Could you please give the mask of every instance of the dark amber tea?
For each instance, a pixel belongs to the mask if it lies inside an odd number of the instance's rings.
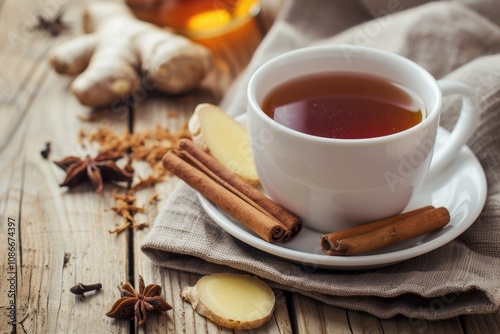
[[[345,139],[356,139],[378,137],[393,134],[410,128],[421,122],[425,112],[422,100],[413,92],[406,88],[378,77],[351,73],[325,73],[301,77],[285,83],[277,87],[264,98],[262,105],[264,112],[279,123],[297,131],[315,136]]]

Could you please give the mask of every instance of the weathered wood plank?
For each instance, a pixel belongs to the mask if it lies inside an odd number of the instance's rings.
[[[427,333],[431,334],[446,333],[450,334],[455,333],[459,334],[463,332],[460,322],[458,318],[436,321],[431,321],[423,319],[412,319],[402,316],[398,316],[390,319],[382,319],[381,322],[384,333],[388,334],[409,333]]]
[[[96,194],[88,184],[69,191],[58,186],[65,174],[50,161],[42,159],[40,152],[47,142],[52,142],[50,160],[61,158],[67,155],[83,155],[87,153],[77,144],[77,134],[81,127],[93,127],[78,120],[77,115],[86,112],[67,91],[70,79],[57,76],[47,66],[46,52],[58,41],[40,32],[29,36],[29,48],[22,45],[17,48],[5,49],[1,56],[3,68],[1,86],[5,88],[0,102],[3,112],[0,126],[4,144],[0,166],[3,177],[0,184],[2,196],[2,215],[0,235],[3,240],[7,240],[8,217],[15,221],[16,267],[17,283],[15,289],[17,321],[23,321],[15,327],[19,332],[46,333],[79,332],[83,328],[93,333],[128,332],[129,322],[117,322],[104,316],[117,298],[116,284],[126,281],[128,244],[109,235],[110,222],[115,214],[108,208],[114,204],[108,185],[103,194]],[[3,296],[7,296],[11,285],[5,283],[10,274],[7,247],[1,247],[0,254],[2,269],[0,276],[1,309],[6,307]],[[74,296],[68,290],[78,282],[89,283],[102,282],[103,290],[84,299]],[[18,12],[8,9],[9,15],[22,15],[13,22],[21,23],[23,15],[33,15],[41,9],[27,2],[8,2],[23,3],[27,6]],[[11,330],[12,326],[3,320],[0,326],[3,333]],[[112,121],[118,129],[126,127],[127,123],[117,119]],[[2,16],[7,15],[3,7]]]
[[[8,142],[24,117],[30,105],[47,75],[48,67],[39,65],[47,63],[47,53],[55,45],[79,32],[78,24],[72,25],[72,29],[57,37],[51,37],[47,32],[33,30],[33,26],[37,23],[37,14],[46,17],[53,17],[61,6],[66,5],[66,1],[56,0],[47,2],[36,1],[8,1],[3,4],[0,13],[0,42],[3,46],[0,52],[0,61],[2,68],[0,75],[0,110],[2,110],[2,121],[0,127],[0,151]],[[81,11],[81,4],[71,5],[65,16],[69,22],[78,22],[78,17]],[[67,87],[62,87],[63,92],[67,92]]]
[[[134,241],[133,258],[136,275],[141,274],[147,282],[156,282],[162,285],[164,298],[173,306],[172,310],[163,315],[148,321],[144,328],[138,329],[138,333],[155,332],[181,333],[190,331],[185,327],[190,324],[185,319],[185,306],[180,297],[181,286],[186,285],[185,279],[189,279],[190,275],[154,266],[151,260],[141,252],[140,247],[150,229],[132,231]],[[176,104],[174,100],[163,97],[155,97],[145,101],[135,110],[134,129],[137,133],[146,129],[154,129],[156,125],[161,125],[173,133],[180,129],[189,116],[189,110],[193,108],[192,104],[197,103],[195,99],[183,99]],[[136,214],[135,217],[139,222],[148,221],[152,226],[161,206],[174,188],[177,181],[174,177],[165,182],[158,184],[154,187],[140,190],[135,193],[139,205],[145,204],[147,208],[145,213]],[[135,164],[134,168],[137,175],[145,177],[152,172],[150,166],[143,164]],[[155,193],[159,193],[160,201],[153,203],[147,202]],[[177,117],[168,116],[173,114]]]
[[[343,334],[352,333],[346,310],[320,303],[310,298],[297,294],[293,294],[291,302],[292,304],[292,318],[295,323],[294,325],[298,333],[308,333],[312,334],[323,333],[336,333]]]
[[[51,161],[69,155],[83,155],[83,151],[78,149],[77,134],[82,125],[75,112],[78,108],[71,99],[62,97],[51,88],[64,86],[60,79],[50,76],[35,98],[22,126],[27,131],[17,131],[12,141],[19,149],[2,162],[3,169],[8,170],[12,178],[7,181],[10,189],[20,188],[6,199],[18,223],[18,272],[17,301],[20,315],[29,309],[29,314],[21,326],[28,332],[73,332],[84,326],[95,333],[121,331],[123,326],[115,326],[104,315],[116,298],[115,285],[126,280],[126,256],[128,251],[126,242],[109,235],[108,230],[114,214],[109,208],[114,204],[108,186],[103,194],[98,194],[87,184],[69,191],[58,186],[65,174],[51,162],[42,158],[40,152],[47,140],[52,143]],[[88,283],[102,282],[104,291],[94,296],[81,300],[69,292],[70,287],[79,282]],[[6,269],[1,274],[3,283]],[[3,238],[6,229],[2,228]]]
[[[422,319],[411,319],[403,316],[399,316],[389,319],[380,319],[372,315],[361,312],[346,310],[328,305],[300,295],[293,295],[293,308],[294,312],[293,316],[295,320],[297,329],[301,333],[373,333],[395,334],[408,333],[450,333],[464,333],[458,318],[436,321],[430,321]],[[487,325],[481,322],[482,318],[470,318],[470,327],[476,329],[479,322],[483,328],[491,329],[495,328],[495,319],[498,326],[499,319],[491,316]],[[471,331],[471,333],[486,333],[489,331]]]
[[[198,103],[210,103],[217,104],[225,91],[237,75],[244,69],[261,37],[259,31],[249,29],[256,26],[247,26],[244,30],[224,37],[224,43],[217,39],[203,42],[213,50],[215,70],[209,75],[202,88],[187,97],[173,98],[155,96],[144,101],[138,106],[134,118],[134,132],[155,128],[157,123],[174,133],[188,120]],[[160,319],[148,322],[147,327],[138,329],[142,332],[168,330],[168,332],[207,333],[231,333],[232,331],[218,326],[195,313],[190,304],[183,301],[180,297],[180,292],[183,287],[194,285],[199,278],[199,276],[156,267],[141,254],[139,247],[147,231],[135,231],[134,236],[134,256],[135,270],[151,280],[163,283],[166,299],[173,304],[174,309]],[[291,333],[291,327],[284,295],[278,291],[277,307],[272,320],[258,331],[262,333]],[[172,190],[177,180],[174,178],[170,181],[158,185],[153,189],[144,189],[136,193],[139,202],[143,203],[157,191],[161,197],[166,197]],[[152,204],[145,214],[136,214],[137,219],[142,219],[153,222],[162,203]],[[150,172],[147,166],[142,165],[135,168],[136,172],[145,176]],[[236,58],[234,53],[240,53]]]
[[[369,333],[384,333],[379,319],[372,315],[363,312],[359,312],[353,311],[348,310],[347,313],[348,319],[351,327],[352,333],[356,334]]]
[[[464,329],[465,333],[500,333],[500,311],[491,314],[479,315],[468,315],[462,317],[464,325]]]

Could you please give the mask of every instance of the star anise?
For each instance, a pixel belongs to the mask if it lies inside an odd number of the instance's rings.
[[[161,295],[161,286],[157,284],[151,284],[145,287],[143,278],[139,274],[139,293],[137,293],[130,283],[125,283],[122,287],[118,286],[121,296],[114,304],[111,310],[105,314],[109,317],[119,319],[130,319],[135,316],[138,322],[138,326],[142,326],[146,322],[148,313],[157,312],[164,312],[173,309],[171,305],[167,303]]]
[[[44,30],[48,32],[53,36],[57,36],[64,30],[68,28],[68,25],[62,21],[62,19],[63,13],[59,12],[53,19],[48,19],[40,15],[37,15],[37,17],[38,23],[32,28],[35,30]]]
[[[66,171],[66,178],[59,186],[64,186],[73,187],[88,180],[92,183],[97,192],[101,192],[103,188],[103,182],[108,181],[129,181],[132,179],[133,175],[121,169],[114,162],[123,156],[107,152],[102,152],[94,158],[88,156],[83,159],[77,157],[71,156],[59,161],[54,162],[57,166]]]

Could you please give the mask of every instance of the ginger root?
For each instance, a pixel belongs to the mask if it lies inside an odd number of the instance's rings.
[[[275,297],[273,292],[270,287],[257,278],[249,275],[239,275],[226,273],[203,276],[194,287],[187,287],[182,290],[181,295],[182,298],[192,304],[195,311],[219,325],[230,328],[240,330],[257,328],[265,324],[271,317],[274,309],[275,301]]]
[[[220,108],[212,104],[204,103],[197,106],[188,124],[188,129],[193,137],[193,142],[211,155],[225,167],[251,185],[259,185],[259,180],[252,156],[247,132],[244,126],[239,123],[227,114]]]
[[[186,38],[137,19],[124,4],[115,2],[93,2],[88,5],[84,14],[83,21],[84,30],[87,34],[75,38],[53,49],[49,57],[50,64],[59,73],[77,75],[71,86],[71,90],[82,104],[93,107],[107,105],[142,88],[159,90],[166,93],[175,94],[186,92],[198,86],[212,66],[212,57],[210,51],[204,47],[194,43]]]

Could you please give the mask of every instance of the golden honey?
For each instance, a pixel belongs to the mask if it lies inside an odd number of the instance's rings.
[[[176,32],[195,39],[204,38],[208,38],[223,35],[236,29],[258,14],[260,8],[260,4],[259,0],[127,0],[127,4],[138,18],[155,24],[160,26],[173,28]]]

